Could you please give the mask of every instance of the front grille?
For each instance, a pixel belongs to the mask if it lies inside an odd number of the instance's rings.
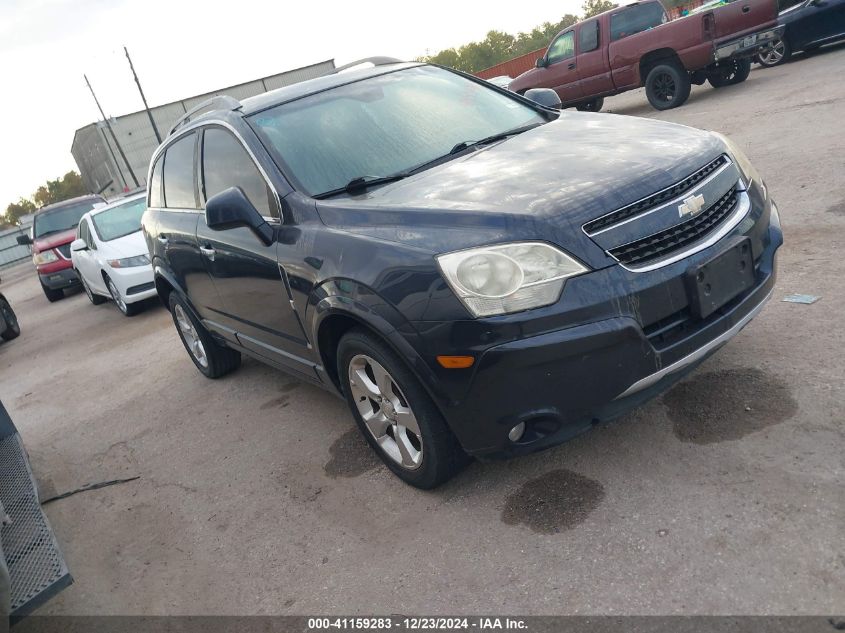
[[[131,295],[153,289],[155,286],[155,282],[149,282],[131,287],[127,289],[127,295]]]
[[[649,236],[609,250],[608,253],[624,265],[639,265],[666,257],[679,250],[701,239],[732,212],[738,203],[737,187],[733,187],[711,206],[694,218]]]
[[[729,161],[724,154],[674,185],[628,206],[615,211],[583,225],[583,229],[590,235],[645,212],[654,207],[681,196],[696,186]]]
[[[71,259],[71,254],[70,243],[66,243],[55,247],[55,251],[56,249],[64,259]]]

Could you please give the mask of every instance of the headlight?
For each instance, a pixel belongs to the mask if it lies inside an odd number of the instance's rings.
[[[51,250],[46,250],[41,252],[33,254],[33,261],[36,266],[53,262],[57,261],[59,259],[57,255]]]
[[[510,313],[549,305],[558,300],[566,279],[586,272],[587,268],[559,249],[541,242],[522,242],[476,248],[440,255],[435,257],[448,284],[472,314],[477,317]]]
[[[125,268],[143,266],[150,264],[150,261],[147,255],[141,255],[125,258],[112,260],[108,260],[108,264],[113,268]]]
[[[750,187],[752,180],[765,189],[762,179],[759,174],[745,154],[734,141],[719,133],[714,132],[712,133],[724,143],[729,154],[737,165],[743,177],[746,187]]]

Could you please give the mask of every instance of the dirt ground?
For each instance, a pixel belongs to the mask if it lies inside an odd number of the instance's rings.
[[[155,305],[128,320],[110,304],[93,307],[81,292],[49,305],[28,266],[0,273],[3,289],[18,313],[23,335],[0,347],[0,397],[21,431],[44,489],[61,492],[94,482],[138,475],[137,481],[73,496],[46,506],[76,582],[39,611],[52,614],[247,614],[372,613],[661,614],[813,614],[845,611],[845,262],[845,82],[845,47],[837,46],[771,70],[755,69],[745,84],[720,90],[698,86],[684,107],[658,115],[639,91],[607,100],[604,111],[663,119],[726,133],[743,146],[766,180],[781,210],[787,240],[779,255],[780,276],[772,302],[750,326],[679,386],[630,415],[547,452],[508,462],[477,464],[434,493],[413,490],[391,475],[367,449],[342,401],[251,360],[223,381],[206,381],[190,363],[165,309]],[[790,292],[822,296],[813,306],[782,302]]]

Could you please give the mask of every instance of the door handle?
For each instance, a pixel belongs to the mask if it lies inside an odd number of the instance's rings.
[[[576,68],[576,63],[573,62],[568,65],[568,69],[573,70]]]
[[[750,6],[746,5],[741,8],[742,13],[749,13],[750,11]]]
[[[211,261],[215,260],[216,251],[214,248],[202,246],[200,248],[201,253]]]

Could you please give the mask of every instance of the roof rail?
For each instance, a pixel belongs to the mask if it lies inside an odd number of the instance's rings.
[[[398,63],[402,63],[403,60],[384,56],[375,56],[361,59],[344,65],[327,72],[324,76],[329,75],[336,74],[343,71],[365,63],[371,63],[375,66],[385,65]]]
[[[207,109],[210,111],[219,109],[236,110],[242,107],[242,104],[236,99],[227,95],[219,95],[202,102],[189,110],[177,120],[168,133],[168,137],[191,120],[192,116],[196,115],[201,110]]]

